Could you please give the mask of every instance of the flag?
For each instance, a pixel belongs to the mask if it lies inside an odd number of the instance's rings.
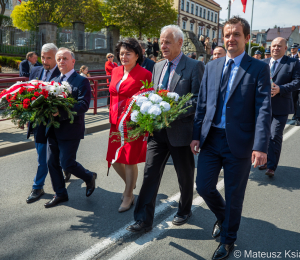
[[[21,5],[22,1],[22,0],[18,0],[20,3]]]
[[[245,14],[246,8],[247,0],[241,0],[243,7],[243,11]]]

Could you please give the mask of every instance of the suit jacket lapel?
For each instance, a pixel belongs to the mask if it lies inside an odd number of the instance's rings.
[[[245,53],[245,54],[238,69],[237,73],[234,79],[228,99],[228,101],[239,84],[244,75],[251,64],[251,59],[247,53]]]
[[[72,82],[75,77],[76,77],[77,73],[76,71],[72,74],[71,75],[67,80],[67,81],[72,87]]]
[[[41,69],[39,77],[39,80],[42,80],[42,77],[44,72],[44,68],[42,69]]]
[[[226,57],[222,57],[222,58],[217,59],[217,63],[215,69],[215,84],[216,98],[216,102],[217,102],[219,91],[220,86],[221,82],[222,75],[223,71],[224,64],[226,60]]]
[[[272,78],[273,79],[278,73],[286,62],[288,58],[288,57],[284,55],[277,67],[276,70],[273,75]]]
[[[178,82],[180,79],[182,75],[182,70],[184,70],[185,69],[187,57],[183,54],[177,66],[171,81],[169,91],[172,92],[174,91],[176,87]]]

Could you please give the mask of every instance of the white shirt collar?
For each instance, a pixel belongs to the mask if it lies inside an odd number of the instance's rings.
[[[63,81],[67,81],[68,79],[75,71],[73,68],[72,70],[65,74],[64,73],[65,77],[63,80]],[[61,73],[60,77],[61,77],[64,75]]]
[[[270,62],[270,66],[272,66],[272,65],[275,60],[276,59],[271,58]],[[275,65],[278,65],[283,57],[283,56],[275,61],[277,61],[277,64]]]
[[[227,64],[228,60],[232,59],[237,67],[241,62],[245,54],[245,50],[243,53],[238,56],[234,58],[231,58],[226,55],[226,60],[225,64]]]
[[[52,74],[57,67],[57,63],[56,66],[50,70],[49,70],[51,74],[52,76]],[[47,70],[46,69],[46,71],[47,71]]]

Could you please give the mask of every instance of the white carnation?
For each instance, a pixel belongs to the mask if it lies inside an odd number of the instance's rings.
[[[146,101],[145,103],[144,101],[140,108],[140,112],[143,114],[147,113],[151,106],[152,107],[153,105],[151,101]]]
[[[167,95],[167,97],[172,98],[176,99],[174,100],[177,101],[178,101],[179,97],[179,95],[177,93],[173,92],[168,92]]]
[[[136,101],[136,103],[139,107],[145,102],[150,100],[146,97],[144,96],[143,96],[139,96]]]
[[[52,94],[56,96],[61,95],[63,91],[63,89],[59,84],[55,83],[56,84],[50,85],[49,90],[50,94]]]
[[[131,121],[136,122],[137,122],[137,116],[139,112],[137,110],[133,110],[135,111],[132,111],[131,116]]]
[[[160,115],[162,113],[161,109],[158,105],[154,105],[150,107],[148,111],[149,114],[156,116]]]
[[[153,95],[149,95],[150,102],[151,101],[154,103],[158,104],[163,100],[160,96],[156,94],[151,94]]]
[[[67,90],[67,92],[72,93],[72,89],[68,82],[67,81],[63,81],[65,82],[61,82],[63,83],[61,84],[63,88]]]
[[[159,106],[164,108],[161,109],[164,111],[169,111],[171,107],[170,108],[170,104],[165,101],[161,101],[163,102],[160,102]]]

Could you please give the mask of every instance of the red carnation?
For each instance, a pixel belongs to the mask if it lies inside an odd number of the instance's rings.
[[[16,107],[18,108],[19,106],[17,103]]]
[[[41,93],[46,99],[48,98],[49,94],[47,90],[43,89]]]
[[[11,93],[10,95],[9,93],[6,97],[6,99],[9,103],[12,97]]]
[[[32,97],[31,100],[32,101],[36,100],[36,97]]]
[[[34,96],[38,97],[40,94],[40,93],[36,91],[35,93],[34,91]]]
[[[26,104],[23,104],[23,108],[26,109],[30,106]]]
[[[30,103],[30,99],[27,98],[23,100],[23,105],[29,105]]]
[[[160,90],[159,89],[158,94],[162,96],[167,96],[167,93],[170,91],[166,90]]]
[[[35,87],[36,90],[40,88],[39,87],[38,85],[36,86]]]
[[[10,108],[12,105],[10,102],[9,104]]]
[[[21,87],[20,91],[19,89],[19,94],[21,94],[27,89],[25,87]]]
[[[17,93],[15,93],[12,99],[12,100],[16,100],[17,98]]]

